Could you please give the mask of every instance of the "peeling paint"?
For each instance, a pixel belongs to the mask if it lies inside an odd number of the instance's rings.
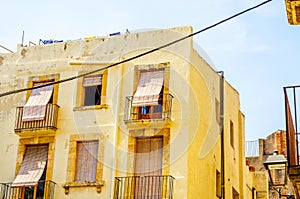
[[[67,139],[65,140],[64,149],[67,149],[68,147],[69,140]]]
[[[14,146],[12,145],[14,144],[8,144],[6,147],[6,153],[8,153],[9,149]]]
[[[1,55],[0,57],[0,65],[3,65],[3,61],[4,59]]]
[[[25,57],[27,52],[26,49],[22,49],[21,54],[23,59]]]

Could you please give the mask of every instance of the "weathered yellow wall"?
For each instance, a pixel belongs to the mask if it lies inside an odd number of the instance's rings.
[[[200,56],[193,48],[193,39],[188,39],[160,51],[116,66],[105,71],[107,79],[104,83],[106,90],[104,98],[105,104],[91,108],[80,107],[80,80],[75,80],[59,84],[57,103],[60,107],[58,121],[58,128],[55,134],[53,173],[51,180],[57,183],[55,194],[57,198],[113,198],[114,177],[132,175],[134,158],[131,132],[143,132],[143,135],[153,135],[159,131],[166,139],[164,146],[163,175],[171,175],[175,177],[174,194],[174,199],[193,198],[216,198],[216,170],[220,171],[220,129],[217,119],[216,100],[220,102],[220,81],[219,76]],[[20,47],[16,53],[10,54],[0,54],[1,59],[0,68],[0,83],[1,93],[7,91],[20,88],[25,88],[30,78],[53,74],[63,79],[89,71],[98,69],[109,64],[124,60],[193,32],[191,27],[179,27],[168,30],[161,30],[111,37],[106,37],[83,41],[77,41],[48,45],[25,47]],[[153,122],[129,126],[123,121],[126,96],[133,96],[135,81],[134,67],[139,65],[156,64],[167,63],[169,72],[168,92],[174,96],[172,110],[172,117],[170,121],[157,123]],[[246,169],[244,154],[244,117],[240,111],[239,94],[226,82],[225,89],[225,172],[226,199],[232,196],[232,187],[239,192],[241,198],[245,198],[248,193],[244,187],[248,178],[243,174]],[[83,138],[98,135],[102,139],[104,151],[101,155],[103,163],[102,175],[105,182],[100,194],[95,187],[71,187],[67,196],[63,187],[71,179],[70,175],[74,170],[69,162],[73,160],[73,153],[70,147],[74,133]],[[15,110],[17,106],[24,106],[26,98],[25,92],[0,98],[0,134],[0,172],[0,182],[10,182],[15,179],[19,138],[14,132]],[[234,136],[235,144],[233,148],[229,142],[229,127],[230,119],[234,124]],[[32,133],[29,138],[36,136]]]

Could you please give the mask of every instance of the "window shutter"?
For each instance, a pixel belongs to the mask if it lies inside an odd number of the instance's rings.
[[[83,141],[81,142],[77,142],[77,147],[76,166],[75,181],[81,181],[79,182],[86,181],[95,181],[96,179],[97,160],[98,152],[98,141]]]
[[[42,120],[45,118],[46,110],[46,106],[50,99],[52,95],[53,89],[53,85],[48,85],[50,86],[40,87],[42,88],[33,89],[28,100],[25,105],[23,109],[23,112],[22,121],[29,121]],[[51,82],[46,82],[48,83],[35,83],[34,86],[40,86],[40,85],[49,83]]]
[[[48,145],[43,145],[39,146],[27,146],[26,149],[21,167],[18,174],[13,182],[12,186],[14,187],[29,186],[34,186],[37,184],[41,177],[46,167],[46,164],[48,156]]]
[[[154,70],[156,71],[151,71],[141,72],[137,90],[136,91],[133,98],[132,106],[141,106],[158,105],[159,95],[162,89],[164,80],[164,71],[162,70]]]
[[[102,83],[102,76],[100,75],[96,76],[94,76],[84,77],[83,82],[83,87],[94,86],[103,84]]]

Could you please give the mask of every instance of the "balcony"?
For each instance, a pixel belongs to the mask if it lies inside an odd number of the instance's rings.
[[[23,109],[23,107],[17,107],[16,114],[15,129],[15,133],[20,135],[21,131],[23,136],[23,132],[30,132],[40,130],[50,130],[55,131],[57,128],[57,124],[58,110],[59,106],[55,104],[47,104],[46,106],[46,110],[45,117],[43,120],[29,121],[22,121]]]
[[[54,199],[55,183],[51,181],[39,181],[37,185],[38,186],[30,187],[11,187],[12,183],[0,183],[0,198],[3,199],[17,199],[21,198],[40,199]]]
[[[300,93],[300,84],[295,86],[290,86],[284,87],[285,107],[285,111],[286,133],[286,147],[287,151],[288,169],[288,174],[290,182],[292,183],[294,188],[294,192],[296,196],[296,198],[300,198],[300,149],[299,144],[300,140],[299,123],[300,125],[299,114],[298,116],[299,111],[297,108],[300,102],[298,97]]]
[[[164,94],[166,95],[161,95],[158,101],[158,105],[152,106],[146,106],[136,107],[132,106],[133,96],[130,96],[126,97],[125,108],[124,113],[125,111],[124,117],[124,121],[125,123],[137,121],[162,120],[171,119],[171,115],[172,103],[173,96],[170,94]]]
[[[285,0],[285,1],[287,16],[289,24],[294,25],[300,25],[300,1],[298,0]]]
[[[157,199],[173,199],[173,186],[174,178],[171,176],[133,176],[129,177],[115,177],[114,199],[142,199],[146,198]]]

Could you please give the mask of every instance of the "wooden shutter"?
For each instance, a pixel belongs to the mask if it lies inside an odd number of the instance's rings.
[[[37,184],[41,177],[46,167],[46,164],[48,156],[48,145],[39,145],[37,146],[28,146],[27,145],[26,150],[21,167],[18,174],[15,179],[12,185],[14,187],[30,186],[34,186]]]
[[[22,121],[26,121],[43,120],[45,117],[46,110],[46,106],[49,101],[51,98],[53,91],[54,86],[52,85],[48,85],[50,86],[40,87],[42,88],[33,89],[30,96],[28,100],[24,106],[23,111]],[[38,86],[49,83],[51,82],[47,82],[45,83],[35,83],[34,86]]]
[[[135,161],[135,171],[136,175],[144,176],[151,175],[161,175],[162,161],[163,139],[163,137],[155,137],[151,138],[137,138],[136,154]]]
[[[102,75],[96,75],[98,76],[94,76],[84,77],[83,82],[83,87],[94,86],[103,84],[102,83]]]
[[[98,141],[84,141],[80,142],[77,142],[76,164],[75,182],[76,181],[95,181],[96,179],[97,162],[98,152]]]
[[[164,78],[164,71],[162,70],[157,70],[153,71],[149,71],[141,72],[138,84],[138,86],[133,98],[132,106],[141,106],[158,105],[159,96],[163,86]]]
[[[136,178],[135,185],[135,198],[161,198],[162,182],[161,175],[162,171],[163,137],[152,137],[150,138],[137,138],[136,154],[135,161],[135,174],[141,177]]]

